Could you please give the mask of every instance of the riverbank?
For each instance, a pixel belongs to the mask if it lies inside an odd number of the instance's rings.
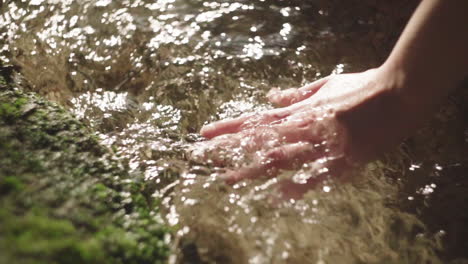
[[[112,150],[101,145],[94,133],[61,107],[32,93],[27,93],[9,82],[10,77],[5,70],[0,77],[0,253],[0,263],[165,263],[169,253],[170,230],[163,222],[158,210],[159,201],[151,196],[154,191],[151,186],[143,183],[143,175],[129,174],[126,166],[114,155]]]

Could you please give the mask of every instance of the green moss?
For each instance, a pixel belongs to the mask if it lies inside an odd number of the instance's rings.
[[[56,263],[95,263],[96,261],[102,263],[107,263],[103,252],[101,243],[93,237],[85,237],[70,221],[57,219],[40,214],[36,212],[30,212],[23,216],[14,216],[7,212],[0,213],[0,219],[4,224],[1,229],[4,239],[9,243],[4,245],[0,244],[8,250],[9,255],[14,255],[17,261],[29,263],[47,263],[51,260]],[[42,210],[47,211],[47,209]]]
[[[9,122],[10,122],[16,118],[19,113],[17,108],[16,108],[14,104],[8,103],[4,103],[0,104],[0,116],[4,121]]]
[[[14,101],[14,106],[18,109],[19,109],[25,105],[28,101],[28,99],[23,97],[19,98]]]
[[[103,199],[109,196],[112,191],[107,187],[101,183],[97,183],[93,188],[93,192],[100,198]]]
[[[4,88],[9,85],[8,84],[8,83],[3,75],[4,74],[0,74],[0,88]],[[0,67],[1,69],[1,65],[0,63]]]
[[[0,91],[0,241],[0,263],[139,263],[165,263],[168,255],[168,245],[164,242],[171,231],[162,222],[158,210],[158,201],[151,197],[152,193],[145,184],[143,175],[129,175],[125,166],[106,148],[100,145],[98,137],[61,108],[34,95],[11,89]]]
[[[23,189],[24,186],[22,182],[18,178],[10,176],[5,176],[7,177],[3,177],[0,182],[0,193],[4,193],[4,194],[8,193],[12,191],[18,191],[22,189]]]

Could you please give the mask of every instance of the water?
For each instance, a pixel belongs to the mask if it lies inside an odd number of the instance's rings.
[[[375,5],[370,1],[190,1],[186,0],[130,1],[91,0],[73,1],[33,0],[29,1],[8,1],[1,6],[1,60],[19,67],[30,89],[65,105],[80,118],[98,131],[101,139],[129,163],[132,170],[140,170],[157,190],[153,196],[161,198],[167,224],[179,227],[171,242],[173,253],[170,263],[433,263],[457,259],[468,259],[466,252],[466,199],[467,143],[466,108],[460,98],[447,104],[428,126],[392,153],[369,165],[347,185],[326,180],[302,200],[280,201],[275,194],[278,180],[244,181],[231,186],[214,177],[212,167],[188,161],[186,150],[202,139],[197,133],[204,123],[211,121],[272,108],[264,98],[268,89],[297,87],[329,74],[358,71],[379,65],[387,55],[414,5],[403,2]]]

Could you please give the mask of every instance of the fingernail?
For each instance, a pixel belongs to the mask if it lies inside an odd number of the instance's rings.
[[[203,126],[200,131],[200,134],[203,136],[207,136],[207,134],[214,129],[214,125],[210,124]]]
[[[280,90],[277,88],[273,88],[268,91],[267,96],[271,96],[277,94]]]
[[[279,94],[275,93],[273,94],[266,95],[268,96],[266,97],[270,100],[269,101],[273,102],[277,102],[281,99],[280,98]]]

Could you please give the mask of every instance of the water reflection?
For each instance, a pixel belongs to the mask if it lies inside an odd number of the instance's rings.
[[[388,52],[411,7],[393,7],[389,4],[381,4],[327,1],[236,1],[139,0],[135,1],[86,0],[80,1],[31,0],[27,1],[8,1],[3,4],[0,19],[0,61],[18,66],[33,90],[67,106],[79,117],[99,131],[101,140],[130,164],[130,169],[144,173],[149,184],[155,184],[154,197],[162,199],[167,224],[179,227],[175,237],[174,255],[170,260],[185,263],[342,263],[357,262],[418,263],[426,261],[437,262],[432,235],[457,233],[453,227],[465,230],[458,225],[444,225],[442,220],[427,221],[432,233],[414,238],[416,233],[424,233],[424,227],[414,215],[426,220],[431,218],[429,202],[436,208],[443,208],[443,202],[435,203],[433,196],[444,202],[448,192],[441,190],[451,182],[439,175],[460,170],[452,165],[465,156],[461,150],[444,161],[444,154],[427,161],[434,154],[421,151],[400,162],[395,158],[386,163],[372,163],[355,183],[342,186],[329,180],[301,200],[282,201],[277,197],[278,179],[254,182],[243,181],[231,186],[220,181],[213,167],[187,162],[184,151],[195,142],[201,140],[197,134],[202,124],[212,120],[236,117],[246,112],[256,112],[271,108],[263,99],[266,91],[273,87],[297,87],[324,75],[360,70],[377,65]],[[307,164],[302,170],[285,173],[284,177],[294,177],[299,183],[311,175],[307,172],[315,165]],[[454,256],[463,256],[460,244],[450,242]],[[467,180],[459,179],[458,192],[465,190]],[[426,139],[415,146],[425,146],[434,139]],[[446,213],[448,222],[457,216]],[[440,152],[450,153],[459,146]],[[442,138],[461,138],[456,135]],[[441,138],[433,134],[428,138]]]

